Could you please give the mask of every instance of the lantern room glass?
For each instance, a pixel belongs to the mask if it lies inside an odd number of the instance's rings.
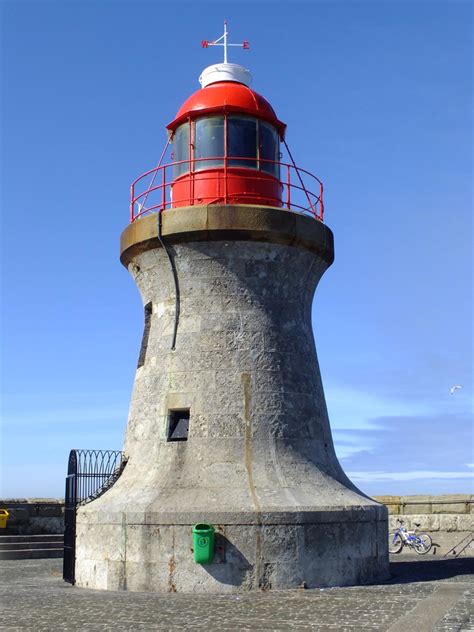
[[[189,162],[190,138],[189,139],[190,126],[188,122],[187,122],[177,128],[174,134],[173,141],[174,150],[173,153],[174,154],[173,177],[175,179],[185,173],[189,172],[190,168]],[[181,161],[187,161],[185,162],[179,162]]]
[[[224,147],[224,116],[214,116],[197,119],[195,123],[194,158],[195,158],[194,169],[199,170],[216,167],[223,167]],[[199,160],[200,158],[207,160]]]
[[[259,131],[259,148],[260,170],[265,172],[273,176],[278,179],[280,179],[280,171],[279,160],[280,156],[279,151],[279,138],[277,130],[271,125],[263,121],[259,121],[258,127]],[[266,162],[267,160],[273,162]]]
[[[199,171],[211,168],[223,168],[227,148],[227,166],[259,170],[279,179],[280,175],[279,160],[279,134],[274,126],[264,121],[247,116],[229,115],[227,119],[227,126],[224,116],[212,116],[199,118],[192,123],[186,122],[177,128],[173,136],[174,152],[174,160],[173,175],[174,179],[192,170]],[[227,128],[227,144],[224,136]],[[190,170],[191,160],[194,166]]]
[[[240,167],[257,169],[257,120],[249,117],[228,116],[227,145],[228,167]]]

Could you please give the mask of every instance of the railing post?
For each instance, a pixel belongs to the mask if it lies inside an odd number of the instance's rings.
[[[290,211],[291,204],[290,203],[290,194],[291,182],[291,178],[290,165],[287,165],[287,207]]]
[[[228,129],[228,117],[225,113],[224,120],[224,203],[228,205],[228,184],[227,180],[228,174],[228,159],[227,161],[228,147],[227,137]]]
[[[130,188],[130,222],[132,223],[134,220],[134,184],[132,184]]]
[[[190,170],[189,175],[190,173],[189,182],[189,205],[194,205],[193,194],[193,186],[195,177],[195,173],[194,168],[192,172]]]
[[[165,165],[162,169],[162,210],[165,210],[166,206],[166,167]]]
[[[324,218],[324,211],[323,192],[323,184],[324,183],[320,182],[320,218],[322,222]]]

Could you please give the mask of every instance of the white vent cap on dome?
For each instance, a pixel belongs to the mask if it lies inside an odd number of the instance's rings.
[[[249,86],[252,80],[251,74],[249,70],[238,64],[230,63],[218,63],[207,67],[204,69],[199,78],[199,82],[203,88],[213,83],[225,81],[236,82]]]

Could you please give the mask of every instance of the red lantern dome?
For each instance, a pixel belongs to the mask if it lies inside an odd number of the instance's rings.
[[[173,173],[172,196],[173,208],[191,204],[228,203],[256,204],[279,207],[282,206],[279,161],[280,153],[279,144],[286,127],[277,117],[271,105],[260,95],[249,88],[245,81],[250,81],[250,73],[238,64],[224,64],[207,67],[201,77],[202,88],[189,97],[178,111],[176,117],[167,127],[172,135],[174,160],[177,164]]]
[[[286,128],[285,124],[279,121],[271,105],[265,98],[242,83],[227,81],[223,81],[210,84],[191,95],[179,109],[174,120],[166,127],[172,131],[189,117],[193,118],[217,112],[230,112],[244,114],[262,119],[274,125],[283,137]]]
[[[219,204],[248,204],[273,207],[285,207],[323,219],[322,183],[309,173],[297,168],[284,139],[286,127],[267,100],[249,87],[251,79],[250,72],[240,65],[226,62],[226,56],[224,63],[207,67],[200,76],[202,88],[191,95],[179,109],[173,121],[167,125],[169,138],[157,168],[148,171],[132,183],[131,198],[131,222],[149,212],[196,205]],[[280,145],[282,141],[291,160],[291,164],[281,162]],[[171,163],[161,164],[169,144],[172,148]],[[303,172],[306,179],[313,178],[310,190],[303,183]],[[147,189],[143,189],[146,178],[152,179]]]

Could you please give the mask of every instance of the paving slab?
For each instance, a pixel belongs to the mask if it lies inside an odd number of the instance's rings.
[[[328,589],[271,591],[235,595],[159,593],[90,590],[69,585],[62,580],[61,559],[6,561],[0,562],[0,600],[1,606],[0,631],[34,630],[39,632],[55,630],[117,631],[132,630],[215,630],[244,632],[248,630],[297,630],[355,632],[371,631],[382,632],[432,630],[436,632],[468,632],[474,630],[473,590],[474,586],[474,557],[449,560],[424,560],[404,557],[391,564],[391,579],[383,584]]]

